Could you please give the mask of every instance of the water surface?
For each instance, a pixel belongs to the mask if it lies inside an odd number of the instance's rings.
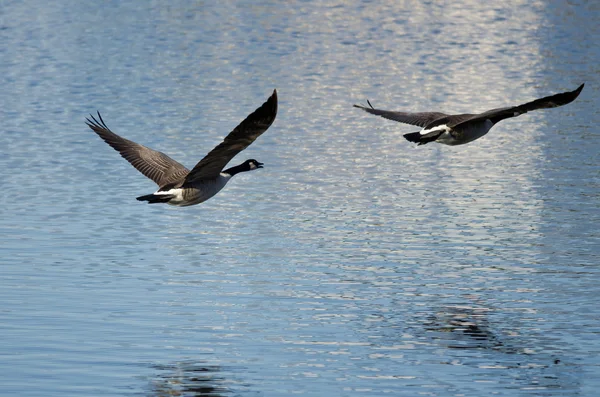
[[[317,396],[414,395],[509,396],[594,395],[600,386],[599,232],[600,204],[598,81],[597,2],[510,2],[493,6],[468,0],[444,4],[417,1],[361,2],[152,2],[4,2],[0,10],[0,137],[3,197],[0,212],[2,281],[0,287],[0,382],[3,394],[24,396],[107,395]],[[276,88],[280,96],[279,114],[273,126],[233,162],[256,157],[266,168],[236,177],[218,196],[199,206],[184,208],[144,205],[134,199],[156,188],[85,127],[84,118],[98,109],[114,132],[164,152],[190,168]],[[377,107],[402,110],[481,111],[576,88],[583,81],[587,86],[575,103],[501,122],[485,137],[465,146],[412,146],[400,136],[415,129],[372,116],[351,107],[368,99]]]

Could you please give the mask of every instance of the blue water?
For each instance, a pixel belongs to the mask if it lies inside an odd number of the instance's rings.
[[[0,209],[0,396],[288,396],[419,396],[595,396],[600,385],[600,151],[598,85],[600,3],[593,1],[430,2],[414,1],[350,2],[155,2],[27,1],[0,2],[0,185],[3,191]],[[273,126],[231,164],[256,157],[266,168],[238,176],[219,194],[202,205],[185,208],[143,205],[134,198],[154,191],[155,187],[85,126],[84,118],[99,109],[109,127],[123,136],[166,153],[190,168],[276,88],[279,93],[279,113]],[[415,111],[471,112],[520,103],[577,87],[587,83],[579,99],[564,107],[531,113],[499,123],[488,135],[466,146],[412,145],[400,136],[416,129],[373,116],[351,107],[368,99],[379,108]]]

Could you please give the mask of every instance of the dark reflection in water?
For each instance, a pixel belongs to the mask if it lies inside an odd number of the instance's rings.
[[[435,332],[434,339],[438,339],[446,342],[448,348],[464,349],[483,348],[493,348],[497,349],[503,346],[503,344],[490,328],[487,316],[488,310],[484,308],[479,308],[455,306],[447,306],[444,309],[430,315],[425,324],[425,330]]]
[[[226,380],[221,374],[221,368],[217,366],[206,365],[202,363],[190,362],[184,362],[171,365],[160,365],[155,367],[159,372],[151,382],[149,396],[153,397],[176,396],[200,396],[215,397],[231,395],[231,391],[225,386]]]
[[[495,310],[483,307],[466,306],[446,306],[429,315],[424,323],[424,328],[431,339],[449,349],[459,349],[446,364],[476,367],[479,371],[476,380],[487,381],[494,380],[507,389],[526,391],[537,396],[551,396],[567,393],[576,393],[581,387],[579,375],[583,369],[580,364],[575,361],[566,362],[551,349],[546,346],[550,341],[542,335],[537,337],[525,337],[514,330],[501,328],[497,323],[489,318]]]

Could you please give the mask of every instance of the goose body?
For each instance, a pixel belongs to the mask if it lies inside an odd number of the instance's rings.
[[[176,206],[188,206],[201,203],[216,195],[219,191],[223,189],[232,176],[223,172],[221,172],[217,178],[199,181],[192,187],[168,187],[160,189],[154,193],[149,195],[138,197],[137,200],[152,203],[165,202],[168,204]]]
[[[151,203],[165,203],[176,206],[188,206],[202,203],[217,194],[229,181],[236,174],[261,168],[263,164],[254,159],[250,159],[236,166],[223,170],[225,166],[233,157],[246,148],[268,129],[275,119],[277,111],[277,94],[275,90],[270,98],[244,120],[231,132],[226,136],[224,140],[195,165],[191,171],[165,154],[154,150],[121,137],[110,130],[106,125],[98,111],[98,120],[93,116],[86,120],[86,124],[107,143],[116,150],[141,173],[156,183],[160,187],[154,193],[138,197],[137,200]]]
[[[421,131],[403,135],[407,140],[421,145],[431,142],[436,142],[448,145],[459,145],[471,142],[487,134],[495,124],[505,119],[517,116],[535,110],[563,106],[575,100],[585,85],[581,84],[576,90],[557,94],[538,99],[521,105],[494,109],[479,114],[462,114],[450,115],[439,112],[427,112],[415,113],[375,109],[368,100],[369,107],[357,105],[353,106],[372,114],[380,116],[390,120],[421,127]]]

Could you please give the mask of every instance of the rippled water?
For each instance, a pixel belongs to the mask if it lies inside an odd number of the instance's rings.
[[[5,1],[0,8],[0,166],[2,170],[0,320],[0,394],[26,396],[104,395],[269,396],[297,394],[321,396],[422,395],[441,396],[594,395],[600,386],[600,265],[600,202],[598,80],[598,3],[593,1],[516,1],[493,5],[465,0],[446,4],[416,1],[362,2],[67,2]],[[86,127],[83,118],[99,109],[114,132],[164,152],[191,167],[277,87],[281,109],[273,126],[235,161],[256,157],[266,168],[236,177],[219,195],[202,205],[186,208],[142,205],[134,198],[155,188]],[[415,129],[372,116],[351,107],[368,99],[378,108],[456,112],[481,111],[575,88],[584,81],[587,87],[573,104],[504,121],[483,138],[466,146],[412,146],[400,136]]]

